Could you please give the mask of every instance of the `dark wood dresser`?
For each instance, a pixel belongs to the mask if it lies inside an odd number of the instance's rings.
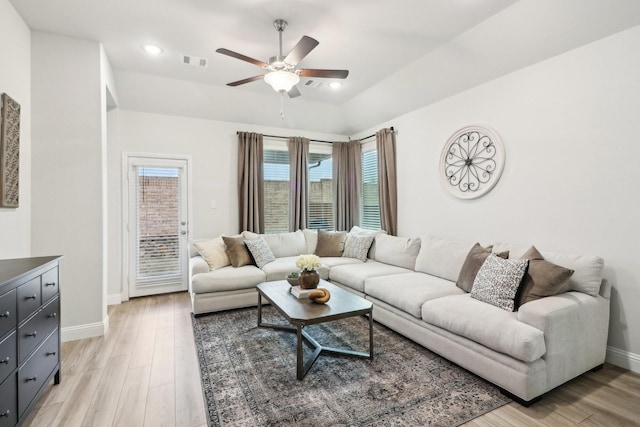
[[[13,426],[23,421],[32,406],[53,378],[56,385],[60,383],[60,329],[59,256],[0,260],[0,427]]]

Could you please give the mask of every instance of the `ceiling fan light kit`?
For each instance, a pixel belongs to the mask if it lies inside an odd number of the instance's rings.
[[[272,71],[264,76],[264,81],[270,85],[275,91],[280,93],[289,92],[300,80],[298,75],[294,73],[286,71]]]
[[[279,48],[278,55],[270,57],[268,63],[246,56],[224,48],[220,48],[215,51],[217,52],[258,66],[269,72],[264,75],[259,75],[228,83],[227,86],[237,86],[262,79],[280,94],[288,93],[290,99],[302,95],[296,86],[299,82],[301,77],[312,77],[323,78],[344,79],[348,76],[349,70],[309,69],[298,69],[297,65],[304,58],[320,43],[316,40],[304,35],[288,54],[284,56],[282,50],[282,32],[287,28],[287,22],[282,19],[276,19],[273,24],[279,35]]]

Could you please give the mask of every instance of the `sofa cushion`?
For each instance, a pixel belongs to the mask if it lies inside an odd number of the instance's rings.
[[[375,260],[383,263],[414,270],[416,262],[416,258],[420,249],[420,239],[416,238],[407,238],[388,235],[380,233],[376,235],[375,240],[376,247],[375,254]]]
[[[360,262],[353,264],[340,265],[331,268],[329,272],[329,279],[349,287],[360,292],[364,292],[364,281],[369,278],[411,272],[413,271],[404,268],[370,260],[365,263]]]
[[[460,270],[456,284],[457,286],[466,292],[471,292],[475,278],[478,272],[486,259],[492,252],[492,246],[485,248],[478,243],[476,243],[469,252]],[[505,259],[509,257],[509,252],[507,251],[496,254],[500,257]]]
[[[569,279],[567,283],[567,290],[573,290],[585,293],[594,296],[598,296],[602,280],[602,273],[604,266],[604,261],[601,257],[589,255],[581,255],[543,251],[539,253],[548,261],[575,271]],[[497,252],[506,250],[510,250],[510,258],[519,258],[530,248],[526,247],[513,247],[504,243],[496,243],[492,251]]]
[[[364,234],[353,234],[348,236],[345,244],[345,248],[342,256],[344,257],[355,258],[360,260],[366,262],[369,250],[374,240],[375,235],[369,234],[370,235]]]
[[[315,249],[315,254],[319,256],[326,256],[331,257],[342,256],[344,249],[344,245],[347,233],[345,232],[330,232],[322,230],[318,230],[318,234],[317,245]]]
[[[321,261],[322,265],[331,268],[341,265],[354,264],[360,264],[363,262],[355,258],[343,257],[321,257]]]
[[[230,260],[227,254],[225,244],[221,236],[214,239],[202,241],[193,242],[193,244],[201,256],[207,263],[211,271],[230,265]]]
[[[469,294],[447,296],[425,302],[421,310],[422,319],[426,322],[455,334],[462,336],[494,350],[508,355],[524,362],[532,362],[543,356],[546,351],[544,336],[541,330],[517,320],[517,312],[510,312],[472,298]]]
[[[259,268],[263,268],[267,264],[274,261],[276,259],[273,253],[264,238],[259,237],[256,239],[243,241],[251,254],[256,264]]]
[[[197,294],[215,292],[229,291],[254,288],[258,284],[266,281],[266,276],[264,272],[255,266],[250,265],[247,265],[236,268],[231,266],[224,267],[212,272],[197,274],[192,277],[192,292]]]
[[[297,256],[292,257],[284,257],[278,258],[274,261],[264,266],[262,270],[266,275],[266,281],[284,280],[289,273],[301,271],[296,265]],[[315,271],[319,272],[320,278],[327,280],[329,276],[329,269],[326,265],[322,265]]]
[[[433,276],[415,272],[396,274],[389,276],[374,277],[366,279],[364,285],[364,292],[368,295],[395,307],[419,319],[421,318],[421,308],[424,302],[433,299],[449,295],[455,295],[465,293],[461,289],[457,288],[453,282]]]
[[[520,257],[529,260],[529,266],[518,291],[516,298],[516,309],[528,302],[548,296],[552,296],[565,291],[567,282],[573,273],[573,270],[559,266],[544,259],[544,258],[534,246],[531,246],[527,252]]]
[[[490,254],[486,259],[475,278],[471,293],[472,297],[479,300],[496,306],[509,311],[515,311],[515,297],[521,282],[528,266],[528,260],[524,259],[503,259],[494,254]]]
[[[431,235],[426,235],[421,238],[421,244],[420,251],[416,259],[415,270],[440,277],[452,281],[456,281],[459,275],[462,266],[469,252],[474,245],[474,243],[459,241]]]
[[[232,266],[237,268],[245,265],[249,265],[253,264],[251,256],[244,242],[243,236],[237,237],[221,236],[224,242],[226,247],[226,251]]]
[[[295,256],[308,253],[307,250],[307,245],[304,234],[300,229],[295,232],[267,234],[261,234],[260,236],[264,238],[276,258]]]

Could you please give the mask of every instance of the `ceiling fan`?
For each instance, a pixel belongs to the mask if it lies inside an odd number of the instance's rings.
[[[348,75],[349,70],[310,69],[297,68],[298,63],[304,58],[320,43],[316,40],[307,36],[303,36],[286,57],[282,53],[282,34],[288,23],[282,19],[276,19],[273,24],[279,35],[279,54],[270,58],[268,63],[246,56],[224,48],[218,48],[216,52],[254,64],[269,72],[229,83],[228,86],[237,86],[255,81],[264,79],[273,89],[282,94],[286,92],[292,98],[302,95],[296,86],[301,77],[307,77],[345,79]]]

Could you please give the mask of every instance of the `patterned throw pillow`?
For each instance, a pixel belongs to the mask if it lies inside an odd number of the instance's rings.
[[[460,270],[456,284],[456,286],[462,289],[466,292],[471,292],[476,275],[488,256],[492,253],[492,246],[485,248],[478,243],[476,243],[469,252]],[[510,256],[508,251],[495,254],[501,258],[506,259]]]
[[[490,254],[482,265],[475,278],[471,292],[471,297],[496,306],[508,311],[514,311],[515,305],[515,297],[529,263],[528,259],[502,259],[494,254]]]
[[[360,235],[356,234],[349,235],[345,244],[345,248],[342,257],[347,257],[359,259],[361,261],[366,262],[367,258],[368,252],[374,240],[375,236],[374,234],[367,235],[365,234]]]
[[[250,240],[245,240],[244,242],[254,259],[256,264],[259,268],[263,268],[267,264],[271,262],[275,261],[275,257],[264,238],[260,237],[259,238]]]

